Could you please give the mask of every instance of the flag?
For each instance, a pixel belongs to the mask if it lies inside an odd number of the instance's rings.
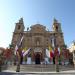
[[[19,46],[23,45],[22,44],[22,42],[24,37],[23,35],[20,41]]]
[[[58,47],[56,47],[54,51],[55,60],[55,64],[58,64],[59,58],[59,54]]]
[[[20,42],[17,43],[15,47],[15,51],[14,53],[16,56],[16,53],[18,50],[22,45],[22,43],[24,36],[22,36]]]
[[[60,52],[62,52],[62,48],[60,46]]]
[[[24,52],[23,55],[24,56],[28,54],[31,49],[30,47],[29,49]]]
[[[17,51],[16,52],[17,57],[18,55],[18,60],[20,63],[21,64],[22,64],[23,58],[22,52],[20,48],[19,47]]]
[[[14,55],[15,53],[15,56],[18,49],[18,46],[16,44],[15,49]]]
[[[58,47],[58,51],[60,55],[60,47]]]
[[[63,56],[63,51],[61,47],[60,48],[60,56],[61,60]]]
[[[49,48],[50,58],[53,58],[54,55],[53,50],[51,46],[49,46]]]
[[[57,46],[54,51],[54,54],[56,58],[59,54],[59,53]]]
[[[49,59],[50,57],[50,53],[48,49],[46,49],[46,55]]]
[[[63,57],[62,52],[62,48],[60,48],[62,47],[58,48],[59,54],[59,64],[61,64]]]
[[[22,54],[24,54],[24,53],[27,49],[27,47],[26,47],[22,50]]]

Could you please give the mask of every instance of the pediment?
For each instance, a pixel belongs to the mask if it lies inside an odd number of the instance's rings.
[[[38,24],[34,24],[36,25],[31,26],[31,31],[34,32],[39,32],[37,33],[41,32],[45,32],[46,31],[46,27],[42,25]]]

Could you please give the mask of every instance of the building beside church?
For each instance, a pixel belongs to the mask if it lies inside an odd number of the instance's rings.
[[[23,35],[23,37],[24,37],[21,44],[21,49],[28,48],[26,49],[31,48],[31,52],[29,56],[31,57],[31,61],[36,63],[39,64],[44,61],[44,60],[46,56],[46,49],[48,49],[49,45],[53,48],[56,47],[63,47],[65,44],[62,30],[61,26],[61,22],[60,24],[56,19],[54,19],[52,27],[54,29],[52,31],[48,31],[46,28],[46,26],[39,24],[32,25],[30,28],[27,28],[27,31],[24,31],[25,27],[23,20],[23,19],[22,17],[19,21],[19,22],[16,23],[15,30],[14,29],[11,45],[12,43],[14,50],[15,48],[15,46],[18,45]]]
[[[70,58],[74,64],[74,68],[75,66],[75,42],[74,40],[69,48],[71,54]]]

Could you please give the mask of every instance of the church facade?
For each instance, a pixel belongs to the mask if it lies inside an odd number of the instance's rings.
[[[24,31],[25,27],[23,20],[23,18],[21,18],[17,24],[16,22],[15,30],[14,30],[11,44],[12,44],[15,50],[15,46],[19,44],[20,41],[22,36],[23,36],[23,40],[22,41],[20,49],[21,47],[21,49],[28,48],[26,49],[31,48],[31,54],[30,52],[29,57],[31,57],[31,61],[37,63],[35,64],[39,64],[45,60],[46,54],[46,49],[48,49],[49,45],[53,48],[56,47],[63,47],[65,45],[64,40],[63,33],[61,28],[61,24],[55,19],[54,19],[52,27],[54,29],[51,31],[47,30],[46,27],[46,26],[40,24],[36,24],[31,26],[30,29],[28,27],[27,31]]]

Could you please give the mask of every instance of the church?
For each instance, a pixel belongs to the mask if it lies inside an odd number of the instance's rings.
[[[24,31],[25,27],[23,20],[23,18],[20,18],[19,22],[16,23],[15,28],[14,30],[11,44],[13,45],[14,51],[17,44],[18,45],[19,44],[22,37],[23,35],[23,39],[22,39],[20,48],[23,49],[25,48],[28,49],[30,48],[31,50],[29,54],[25,56],[27,57],[31,57],[30,61],[35,63],[34,64],[40,64],[45,61],[46,56],[47,57],[46,53],[46,49],[48,49],[50,45],[51,46],[53,50],[56,46],[57,47],[63,48],[65,44],[62,30],[61,26],[61,22],[60,24],[55,18],[53,21],[52,27],[52,31],[47,30],[46,26],[39,24],[30,25],[32,26],[29,28],[27,28],[27,31]],[[34,63],[30,63],[32,64]]]

